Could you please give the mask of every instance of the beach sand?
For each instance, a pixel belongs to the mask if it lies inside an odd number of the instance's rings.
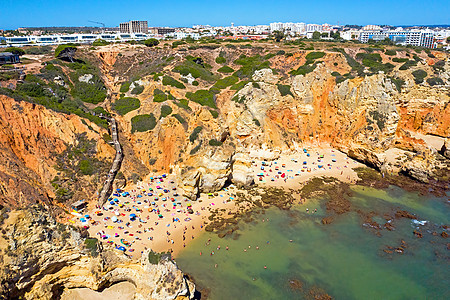
[[[125,253],[131,257],[137,259],[145,248],[149,248],[156,252],[164,252],[171,251],[174,257],[187,246],[190,241],[199,236],[209,222],[208,218],[213,211],[220,211],[224,214],[248,208],[248,203],[236,203],[236,191],[244,192],[231,185],[216,193],[210,194],[201,194],[199,199],[192,201],[182,197],[182,191],[178,188],[173,175],[161,175],[148,176],[143,182],[128,186],[122,191],[112,196],[112,206],[109,202],[102,208],[92,208],[82,215],[88,214],[90,218],[85,218],[72,216],[71,221],[82,226],[89,226],[90,235],[113,247],[120,246],[126,249]],[[255,182],[258,186],[277,187],[296,189],[300,188],[301,184],[314,177],[319,177],[323,176],[334,177],[342,181],[351,183],[357,181],[357,174],[351,169],[363,165],[349,158],[344,154],[327,146],[314,148],[305,146],[304,151],[289,155],[281,155],[279,159],[272,161],[253,160],[252,165],[255,175]],[[130,220],[131,213],[136,215],[135,220]],[[188,208],[192,208],[193,214],[188,213]]]

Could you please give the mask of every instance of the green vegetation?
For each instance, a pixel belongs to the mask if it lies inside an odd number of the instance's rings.
[[[197,146],[196,146],[190,151],[190,155],[193,155],[199,151],[202,145],[202,141],[201,140]]]
[[[52,47],[50,46],[37,46],[35,47],[31,47],[27,49],[25,49],[25,53],[31,55],[41,55],[48,54],[52,52]]]
[[[138,95],[142,93],[144,90],[144,86],[143,86],[136,84],[135,85],[135,86],[131,92],[130,93],[134,95]]]
[[[89,160],[81,160],[78,165],[78,167],[80,171],[83,175],[92,175],[94,172],[93,166],[91,164]]]
[[[186,88],[184,84],[180,82],[169,76],[164,76],[162,81],[163,85],[167,86],[168,85],[181,89],[185,89]]]
[[[189,137],[190,142],[193,143],[196,139],[197,141],[198,135],[202,130],[204,128],[201,126],[197,126],[193,131]]]
[[[154,97],[153,101],[156,102],[163,102],[167,100],[168,98],[166,93],[158,89],[155,89],[154,92]]]
[[[97,249],[98,240],[95,238],[86,238],[84,242],[84,243],[86,247],[90,252],[93,257],[97,257],[98,255],[98,247]]]
[[[413,77],[414,75],[414,80],[416,84],[418,84],[422,83],[424,79],[427,75],[426,71],[420,69],[413,72],[412,73]]]
[[[438,77],[431,77],[433,78],[429,78],[426,80],[427,82],[430,86],[439,85],[444,85],[444,83],[442,79]]]
[[[219,113],[217,111],[213,110],[209,110],[209,111],[213,117],[214,118],[218,118]]]
[[[216,78],[210,70],[210,66],[204,63],[202,58],[198,57],[187,56],[185,61],[181,64],[175,67],[172,71],[179,73],[184,76],[191,74],[195,79],[200,78],[206,81],[210,82],[215,81]]]
[[[218,80],[214,85],[213,87],[219,89],[224,89],[230,86],[231,86],[239,81],[239,78],[235,76],[229,76]]]
[[[180,115],[178,114],[173,114],[173,118],[174,117],[182,124],[187,124],[186,120]]]
[[[2,52],[8,52],[21,56],[25,54],[25,51],[23,49],[16,47],[7,47],[9,48],[2,49],[1,53]]]
[[[260,89],[261,88],[259,84],[260,83],[254,82],[252,82],[253,89],[254,88]]]
[[[305,58],[307,59],[305,60],[313,60],[321,58],[326,55],[325,54],[324,52],[311,52],[307,54]]]
[[[215,95],[214,92],[206,90],[197,90],[195,93],[189,92],[186,93],[186,97],[190,100],[197,103],[201,104],[201,105],[210,107],[215,109],[216,108],[215,99],[214,100]]]
[[[223,143],[222,142],[215,139],[210,139],[209,141],[209,145],[214,146],[221,146]]]
[[[102,46],[108,45],[111,43],[101,39],[98,39],[94,41],[92,45],[93,47]]]
[[[221,73],[230,73],[234,72],[234,68],[233,70],[232,68],[228,66],[224,66],[220,68],[217,71]]]
[[[393,70],[395,66],[389,63],[383,64],[382,61],[381,55],[378,53],[358,53],[355,58],[362,60],[362,64],[367,67],[368,67],[371,72],[376,73],[380,71],[382,71],[386,73],[388,73]]]
[[[153,130],[156,125],[156,119],[152,113],[148,114],[146,114],[134,116],[131,120],[132,129],[131,131],[132,133],[137,132],[145,132],[151,130]]]
[[[401,58],[395,57],[391,59],[393,60],[391,61],[399,63],[403,63],[408,61],[408,58]]]
[[[391,56],[395,56],[397,54],[396,50],[386,50],[385,53],[386,55]]]
[[[260,126],[261,126],[261,125],[258,119],[255,118],[254,120],[253,118],[253,123],[254,121],[255,125]]]
[[[293,95],[290,89],[291,87],[292,86],[288,85],[277,84],[278,89],[281,95],[281,96],[285,96],[289,95],[293,96]]]
[[[241,89],[248,83],[251,81],[249,81],[243,80],[245,81],[241,81],[231,86],[230,89],[233,90],[239,91]]]
[[[225,63],[226,61],[226,59],[224,57],[220,56],[218,56],[215,60],[216,63],[221,64]]]
[[[123,93],[124,93],[128,92],[131,84],[131,82],[126,82],[122,83],[122,84],[120,88],[120,92]]]
[[[270,68],[270,62],[266,60],[266,58],[259,55],[251,56],[253,57],[248,57],[245,55],[241,55],[238,59],[233,62],[236,64],[241,66],[242,67],[233,74],[241,79],[247,79],[245,78],[251,79],[252,76],[255,71],[267,68]]]
[[[342,75],[338,72],[335,72],[335,71],[330,74],[335,77],[340,76]]]
[[[316,68],[317,64],[317,62],[315,62],[312,64],[309,63],[311,62],[306,61],[304,65],[296,69],[298,70],[293,70],[289,72],[289,74],[294,75],[305,75],[311,72]]]
[[[162,255],[163,254],[152,252],[154,251],[150,251],[149,254],[148,258],[150,263],[155,265],[158,264],[161,259]]]
[[[161,108],[161,112],[160,116],[161,118],[169,116],[172,112],[172,108],[170,106],[166,105],[162,105]]]
[[[117,100],[113,103],[112,107],[118,114],[123,116],[124,115],[131,111],[138,109],[140,106],[140,102],[138,98],[124,97],[126,98],[121,98]]]
[[[417,65],[417,61],[413,60],[408,60],[398,69],[401,70],[406,70],[413,66],[416,66]]]
[[[74,62],[73,58],[77,50],[77,48],[71,44],[65,44],[63,45],[59,45],[55,50],[55,58],[64,59],[68,59],[69,61],[73,63]]]
[[[181,45],[188,44],[184,41],[175,41],[172,43],[172,47],[173,49],[176,48]]]
[[[181,99],[181,100],[178,101],[180,102],[174,101],[174,103],[179,107],[190,111],[192,109],[189,106],[189,100],[185,99]]]
[[[151,39],[148,39],[143,42],[145,46],[149,47],[153,47],[158,45],[159,43],[159,41],[158,40],[154,38],[149,38]]]
[[[70,78],[74,85],[71,91],[72,96],[81,100],[85,102],[96,104],[103,102],[106,97],[106,88],[103,82],[100,77],[100,71],[94,66],[88,62],[78,61],[73,63],[69,63],[67,66],[75,72],[70,73]],[[80,81],[81,76],[92,75],[92,78],[88,82]]]
[[[394,85],[395,85],[397,90],[399,91],[397,92],[401,92],[402,87],[405,83],[405,81],[399,78],[390,77],[390,79]]]

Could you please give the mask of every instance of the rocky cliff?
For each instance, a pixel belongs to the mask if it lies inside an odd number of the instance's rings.
[[[28,209],[8,212],[9,217],[3,220],[4,224],[1,227],[0,294],[1,299],[21,298],[30,299],[57,299],[64,290],[83,287],[95,290],[101,290],[118,282],[128,281],[135,286],[134,299],[189,299],[193,298],[195,290],[194,284],[185,278],[183,274],[169,258],[162,258],[159,263],[154,261],[150,262],[149,252],[145,251],[139,261],[133,261],[111,249],[102,249],[95,239],[86,239],[86,235],[75,228],[57,223],[44,207],[34,206]]]

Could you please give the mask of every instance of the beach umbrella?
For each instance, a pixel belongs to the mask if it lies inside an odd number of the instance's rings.
[[[111,218],[112,222],[117,222],[118,220],[119,219],[115,216],[114,216]]]

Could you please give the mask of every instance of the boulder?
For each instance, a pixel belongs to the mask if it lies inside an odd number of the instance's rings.
[[[251,162],[248,158],[248,154],[240,153],[236,153],[233,158],[232,175],[231,179],[234,184],[239,187],[248,187],[254,183],[254,173],[251,167]]]

